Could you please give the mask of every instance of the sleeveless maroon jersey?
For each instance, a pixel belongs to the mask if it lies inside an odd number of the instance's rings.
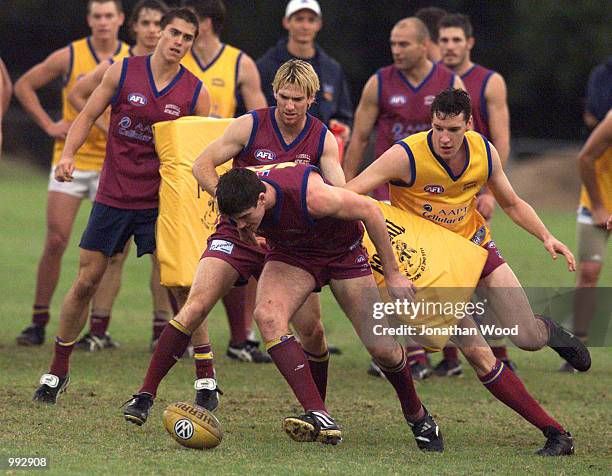
[[[331,217],[327,217],[315,220],[308,213],[306,201],[307,185],[309,175],[314,172],[320,174],[319,168],[306,165],[298,165],[281,169],[275,168],[259,171],[261,180],[273,186],[276,191],[276,203],[274,207],[266,212],[258,230],[258,234],[266,238],[268,244],[272,250],[282,249],[294,254],[304,253],[325,256],[332,256],[344,254],[351,248],[359,244],[363,236],[363,228],[360,221],[346,221]]]
[[[282,136],[275,117],[275,107],[271,107],[250,111],[253,118],[253,128],[248,142],[242,151],[234,158],[233,167],[241,167],[274,164],[284,162],[293,162],[318,166],[323,150],[327,128],[323,123],[309,114],[306,115],[306,122],[303,130],[291,144],[286,144]]]
[[[436,95],[445,89],[453,86],[455,74],[443,65],[434,63],[431,70],[421,83],[415,87],[411,85],[402,73],[393,65],[382,68],[377,71],[379,115],[376,124],[377,134],[375,148],[376,159],[396,142],[408,136],[431,128],[431,118],[430,107]]]
[[[252,166],[269,165],[277,163],[292,162],[304,164],[319,165],[324,145],[327,127],[320,121],[307,113],[305,127],[291,144],[286,144],[282,136],[274,115],[275,107],[257,109],[249,112],[253,117],[253,126],[248,142],[242,151],[233,159],[233,168]],[[231,223],[227,217],[221,216],[216,232],[227,238],[238,236],[236,228]]]
[[[472,111],[474,130],[480,133],[490,140],[490,132],[488,122],[487,106],[485,96],[486,85],[491,77],[495,72],[475,63],[461,78],[471,98],[472,106]]]
[[[128,57],[123,60],[121,76],[117,91],[111,102],[111,113],[106,155],[102,170],[96,201],[112,207],[124,209],[145,209],[158,207],[160,179],[159,170],[160,163],[154,145],[152,126],[155,122],[166,121],[193,114],[202,85],[201,81],[181,65],[180,70],[172,81],[161,92],[156,89],[150,64],[151,56]]]

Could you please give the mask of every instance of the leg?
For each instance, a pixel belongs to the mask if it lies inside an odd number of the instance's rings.
[[[172,316],[172,308],[167,288],[161,285],[160,265],[155,254],[151,254],[152,265],[150,287],[153,305],[153,329],[151,347],[153,349],[163,329]]]
[[[329,354],[325,337],[324,328],[321,319],[321,312],[319,295],[313,292],[307,299],[300,309],[295,313],[291,320],[291,323],[297,334],[305,354],[306,354],[311,373],[323,401],[325,401],[326,395],[329,360]]]
[[[79,267],[77,278],[64,299],[60,315],[60,325],[54,348],[54,354],[49,373],[42,376],[39,387],[35,393],[34,400],[46,403],[56,403],[58,395],[64,391],[69,381],[69,361],[76,339],[86,323],[87,317],[87,308],[107,266],[109,258],[102,253],[81,249]]]
[[[586,341],[589,325],[595,313],[596,307],[596,292],[594,288],[596,288],[603,265],[603,262],[589,261],[583,261],[579,263],[578,272],[574,302],[574,317],[573,321],[574,333],[580,338]]]
[[[265,265],[258,284],[254,317],[271,358],[289,385],[305,411],[305,415],[297,417],[289,417],[284,420],[283,426],[287,434],[296,441],[307,442],[317,441],[328,444],[337,444],[341,439],[341,430],[329,415],[310,371],[305,354],[300,345],[290,333],[289,322],[291,318],[303,304],[314,289],[316,284],[313,275],[301,268],[279,261],[268,261]]]
[[[17,345],[42,345],[44,341],[44,328],[49,320],[49,306],[59,279],[61,264],[61,260],[69,240],[74,221],[80,205],[81,198],[64,193],[54,192],[49,192],[46,211],[47,227],[44,249],[38,265],[37,278],[32,317],[32,325],[23,331],[17,338]]]
[[[333,293],[338,303],[351,322],[360,339],[387,379],[393,386],[400,401],[404,417],[414,433],[417,444],[420,449],[439,452],[443,451],[443,439],[437,425],[422,404],[416,392],[407,356],[402,346],[391,337],[386,335],[375,335],[373,330],[372,311],[375,303],[379,301],[379,295],[373,276],[370,275],[348,279],[336,279],[331,281],[330,285]]]
[[[558,451],[564,451],[557,454],[570,454],[569,451],[573,452],[573,444],[570,436],[558,422],[548,415],[535,399],[531,396],[518,376],[507,368],[503,362],[496,358],[471,317],[466,317],[458,324],[463,328],[472,330],[471,335],[454,336],[453,340],[458,346],[487,390],[493,394],[496,398],[512,409],[533,425],[540,429],[549,440],[560,441]]]

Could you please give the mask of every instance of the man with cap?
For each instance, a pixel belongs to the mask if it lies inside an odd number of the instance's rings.
[[[274,105],[275,101],[272,89],[272,81],[277,70],[284,62],[295,58],[307,61],[313,66],[320,80],[321,88],[309,112],[324,123],[344,141],[348,141],[353,115],[353,108],[346,79],[341,65],[327,54],[315,41],[316,36],[322,26],[322,13],[319,3],[315,0],[290,0],[287,5],[282,23],[284,28],[288,31],[288,37],[280,39],[276,45],[268,50],[256,63],[261,76],[262,88],[269,105]]]

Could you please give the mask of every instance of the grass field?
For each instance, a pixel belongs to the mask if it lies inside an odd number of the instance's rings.
[[[419,453],[389,383],[366,376],[367,356],[328,293],[323,292],[324,319],[331,341],[342,348],[345,354],[331,359],[328,407],[344,429],[344,442],[337,447],[293,443],[280,429],[282,417],[299,412],[298,406],[274,367],[233,363],[224,357],[228,329],[219,307],[211,316],[211,325],[219,382],[225,393],[217,413],[226,434],[220,447],[206,452],[183,449],[167,436],[161,424],[161,413],[167,403],[193,399],[193,363],[185,360],[176,365],[161,386],[149,423],[140,428],[124,423],[119,406],[138,388],[149,361],[151,306],[147,284],[150,262],[130,257],[126,265],[122,290],[115,306],[110,332],[122,344],[120,349],[91,354],[73,353],[71,387],[56,407],[40,407],[30,401],[41,373],[47,371],[52,349],[50,337],[42,349],[16,348],[14,337],[29,321],[36,267],[44,236],[46,176],[37,169],[4,160],[0,164],[0,278],[2,283],[0,347],[0,456],[48,456],[51,474],[483,474],[612,474],[612,349],[592,349],[594,365],[588,374],[566,375],[555,372],[561,361],[549,349],[533,354],[512,350],[521,377],[537,399],[575,435],[576,456],[558,459],[546,459],[532,455],[545,441],[540,433],[490,395],[467,368],[463,379],[431,379],[417,384],[419,393],[442,427],[447,450],[441,456]],[[572,286],[573,278],[562,263],[553,263],[537,241],[515,227],[499,212],[494,223],[497,244],[526,286]],[[64,264],[62,278],[53,303],[49,335],[55,333],[60,302],[76,272],[78,240],[90,207],[84,204]],[[558,237],[574,248],[574,218],[571,214],[543,213],[546,222]],[[612,266],[607,266],[601,285],[612,286]]]

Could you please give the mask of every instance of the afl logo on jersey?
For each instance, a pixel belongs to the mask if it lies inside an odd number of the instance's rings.
[[[406,104],[407,100],[405,96],[401,95],[392,95],[389,100],[389,104],[392,106],[401,106]]]
[[[255,152],[255,159],[261,162],[268,162],[272,161],[276,159],[276,154],[270,150],[266,149],[257,149]]]
[[[127,97],[129,103],[133,105],[141,107],[146,105],[148,101],[147,100],[145,96],[140,93],[135,92],[133,93],[129,93]]]
[[[431,194],[442,194],[445,190],[443,186],[439,185],[426,185],[423,190]]]

